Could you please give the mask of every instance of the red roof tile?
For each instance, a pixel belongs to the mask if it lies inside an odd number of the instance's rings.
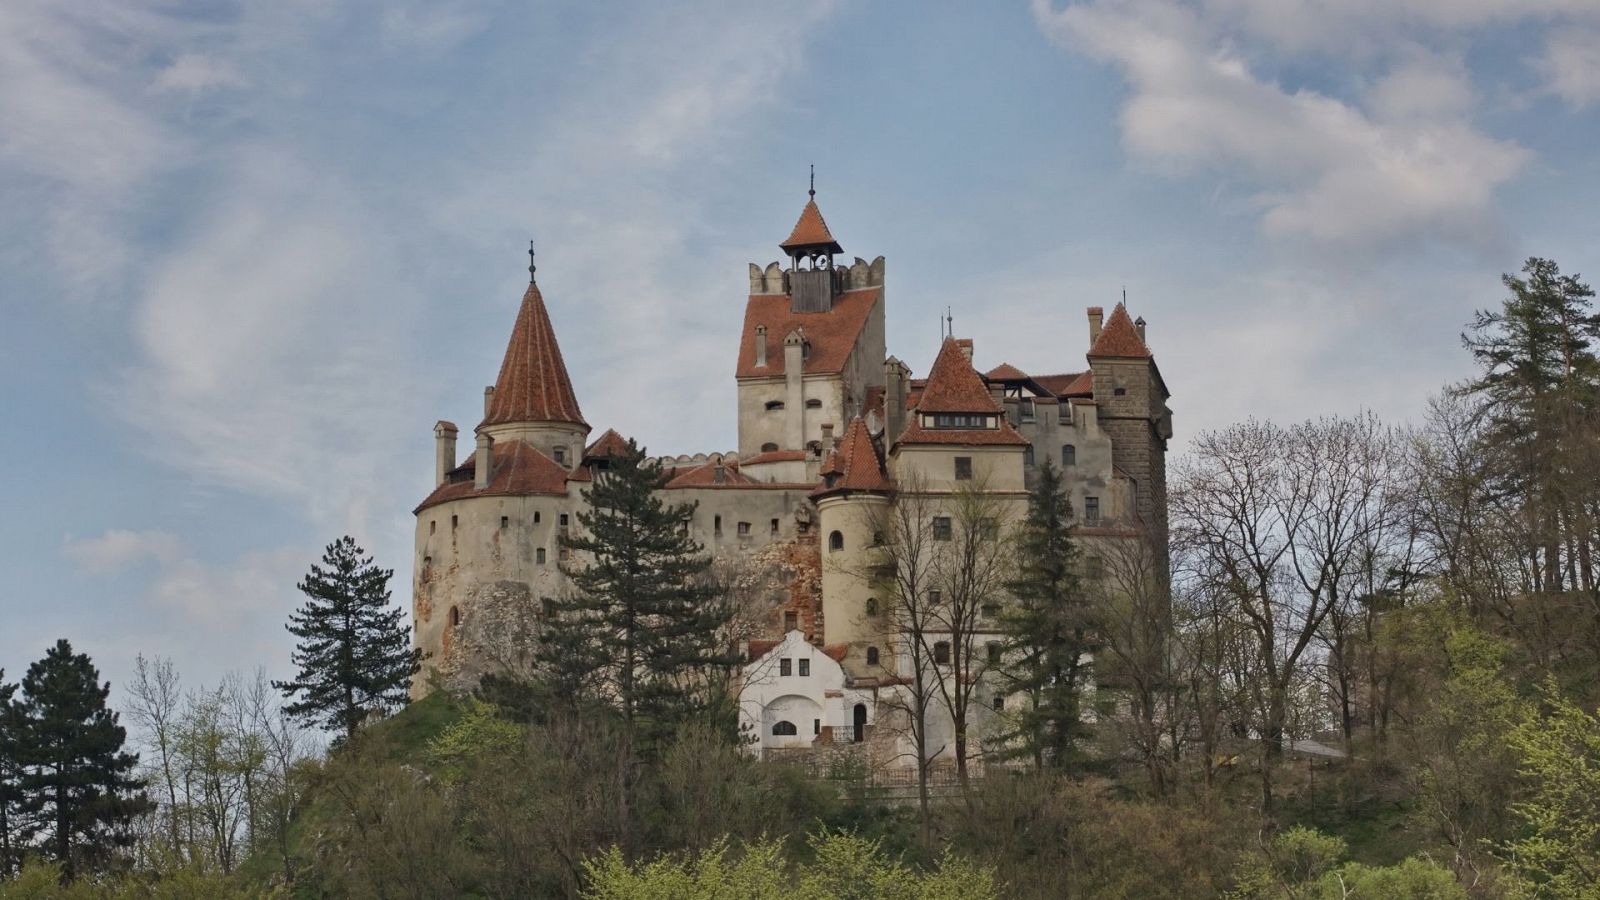
[[[823,647],[822,650],[823,654],[837,662],[842,661],[848,653],[848,644],[831,644]]]
[[[487,425],[516,422],[569,422],[587,426],[579,408],[544,301],[537,285],[531,282],[524,296],[495,386],[495,390],[482,424]]]
[[[583,456],[585,460],[622,456],[626,456],[629,452],[628,441],[613,429],[609,428],[585,449]]]
[[[1093,383],[1092,372],[1072,373],[1034,376],[1035,382],[1058,397],[1087,396],[1092,394]]]
[[[822,245],[830,247],[835,254],[843,251],[831,234],[814,199],[808,201],[788,239],[780,244],[781,248],[787,250],[794,248]]]
[[[709,461],[701,465],[684,471],[675,472],[664,487],[673,488],[741,484],[756,484],[755,480],[740,474],[738,463],[731,461],[723,462]],[[722,471],[719,479],[718,472],[719,466]]]
[[[801,367],[805,374],[836,374],[841,372],[875,306],[880,302],[881,288],[875,287],[843,293],[836,297],[831,312],[792,312],[790,298],[785,295],[750,295],[745,316],[736,371],[738,377],[765,376],[782,376],[784,369],[784,339],[796,329],[801,329],[812,351]],[[764,324],[768,341],[767,366],[755,366],[756,327]]]
[[[1003,363],[986,373],[986,378],[993,381],[1018,381],[1027,380],[1030,376],[1008,363]]]
[[[917,406],[918,410],[925,413],[994,413],[1000,411],[985,383],[973,367],[956,339],[946,338],[928,376],[927,385],[921,393]]]
[[[759,453],[748,458],[739,459],[739,465],[744,466],[768,463],[792,461],[804,461],[807,457],[807,452],[803,450],[778,450]]]
[[[876,445],[862,417],[858,416],[852,420],[840,445],[832,452],[823,468],[824,483],[817,494],[837,491],[865,491],[882,492],[891,490],[891,485],[883,470],[883,464]]]
[[[936,429],[922,427],[919,416],[912,416],[910,422],[897,440],[895,444],[924,444],[981,446],[1004,445],[1026,445],[1030,442],[1018,433],[1002,416],[1000,420],[1000,428],[996,430],[978,429]]]
[[[545,494],[566,495],[568,480],[587,480],[570,475],[565,467],[555,462],[528,443],[515,440],[496,441],[491,450],[491,477],[487,488],[480,491],[475,488],[476,453],[470,454],[462,464],[448,473],[446,482],[435,489],[413,512],[419,512],[428,507],[448,501],[476,496]]]
[[[1152,354],[1139,334],[1124,305],[1119,302],[1089,351],[1088,356],[1095,357],[1151,358]]]

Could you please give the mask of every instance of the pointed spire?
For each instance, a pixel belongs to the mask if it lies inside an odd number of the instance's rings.
[[[537,284],[531,282],[524,296],[482,426],[518,422],[567,422],[587,426],[579,408],[542,295]]]
[[[930,370],[925,387],[917,404],[917,409],[924,413],[995,413],[999,409],[982,378],[973,367],[960,339],[946,338]]]
[[[810,197],[789,237],[779,247],[791,256],[804,255],[809,252],[820,253],[843,253],[842,248],[831,234],[815,201],[814,166],[810,192]]]
[[[1123,304],[1119,303],[1094,341],[1088,353],[1089,357],[1149,358],[1153,355],[1140,334],[1140,330],[1132,320]]]
[[[824,485],[819,493],[835,491],[887,492],[893,487],[883,469],[883,461],[864,419],[858,415],[851,422],[840,444],[831,454],[822,471]]]

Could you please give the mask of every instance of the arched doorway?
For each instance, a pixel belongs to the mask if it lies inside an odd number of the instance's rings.
[[[854,706],[853,713],[853,742],[859,743],[864,741],[865,733],[865,729],[867,722],[867,710],[864,704],[859,703]]]

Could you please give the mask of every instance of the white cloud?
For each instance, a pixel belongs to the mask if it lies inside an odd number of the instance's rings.
[[[97,575],[117,574],[132,566],[151,561],[169,565],[179,560],[185,551],[183,540],[176,535],[166,531],[142,531],[111,529],[95,537],[76,538],[69,536],[63,540],[62,553],[86,572]]]
[[[231,64],[206,53],[182,53],[156,75],[154,86],[157,90],[188,94],[192,96],[223,88],[240,88],[248,86],[248,80]]]
[[[1548,36],[1544,54],[1535,64],[1547,79],[1548,90],[1560,97],[1572,107],[1581,109],[1600,99],[1600,28],[1552,29]]]
[[[1133,91],[1120,116],[1124,144],[1135,157],[1173,173],[1212,172],[1244,184],[1266,234],[1348,247],[1379,248],[1420,236],[1479,245],[1497,236],[1493,193],[1525,167],[1530,155],[1513,141],[1495,139],[1474,128],[1467,113],[1472,93],[1462,74],[1435,59],[1413,60],[1378,79],[1364,106],[1307,88],[1289,89],[1258,76],[1247,54],[1204,12],[1163,0],[1099,0],[1058,10],[1041,0],[1034,7],[1042,27],[1055,39],[1118,67]]]
[[[247,553],[225,564],[213,565],[194,558],[176,560],[164,567],[150,587],[149,596],[155,604],[190,627],[205,632],[219,630],[228,631],[243,623],[284,618],[298,603],[294,585],[306,569],[307,561],[303,553],[287,547],[272,551]],[[245,637],[229,634],[230,639]]]

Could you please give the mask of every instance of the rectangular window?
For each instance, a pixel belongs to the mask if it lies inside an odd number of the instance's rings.
[[[568,528],[569,524],[569,515],[566,513],[561,513],[558,518],[558,526],[562,529]]]
[[[1127,393],[1127,389],[1124,387],[1116,387],[1113,392],[1114,396],[1125,396]]]
[[[1086,578],[1091,579],[1100,579],[1103,575],[1103,563],[1100,557],[1096,556],[1088,556],[1084,558],[1084,573]]]
[[[987,644],[987,660],[990,665],[999,665],[1002,658],[1002,644],[998,642],[991,642]]]
[[[952,532],[951,519],[948,517],[939,516],[933,518],[932,522],[933,540],[946,541],[951,540]]]
[[[544,615],[548,618],[553,617],[556,613],[556,604],[553,598],[547,597],[541,598],[541,604]]]
[[[430,520],[429,529],[429,534],[434,534],[436,531],[436,520]]]
[[[566,448],[563,446],[556,446],[553,451],[554,455],[553,457],[555,462],[564,465],[566,462]]]
[[[780,530],[780,521],[777,517],[770,520],[770,530],[772,534],[777,534]]]
[[[540,512],[536,510],[533,515],[533,523],[537,525],[541,522],[541,516]]]
[[[780,661],[780,676],[787,677],[792,675],[792,660],[789,658],[782,658]]]
[[[451,527],[454,531],[458,526],[458,515],[451,515]]]
[[[1030,445],[1025,448],[1024,455],[1024,463],[1026,467],[1033,467],[1035,464],[1035,452],[1033,446]]]
[[[547,561],[547,552],[545,548],[541,547],[536,549],[536,563],[539,565],[545,565]]]
[[[1034,401],[1030,398],[1023,398],[1019,404],[1019,409],[1020,417],[1022,422],[1033,422],[1035,418],[1035,414]]]
[[[722,518],[720,514],[714,516],[713,527],[713,531],[714,535],[721,535],[722,531]]]
[[[1085,522],[1089,524],[1096,524],[1100,522],[1101,518],[1100,502],[1098,497],[1089,496],[1085,498],[1085,505],[1084,514]]]
[[[984,604],[981,609],[982,617],[989,619],[998,619],[1000,615],[1000,606],[997,604]]]
[[[956,480],[970,480],[972,477],[972,461],[971,457],[955,457],[954,462],[954,476]]]
[[[803,658],[798,661],[798,675],[802,677],[807,677],[810,673],[810,660],[807,658]]]
[[[924,423],[927,426],[939,429],[982,429],[991,427],[991,417],[979,414],[949,414],[942,413],[927,417],[933,421]]]
[[[1063,466],[1073,466],[1076,462],[1075,446],[1071,444],[1062,445],[1061,453],[1062,463]]]
[[[784,614],[784,629],[785,633],[792,631],[797,630],[798,624],[797,613],[793,611],[786,611]]]
[[[814,735],[820,735],[820,719],[814,719],[813,722],[814,729],[813,731]]]
[[[751,533],[751,523],[747,522],[739,522],[737,525],[737,532],[740,537],[749,537]]]
[[[509,516],[502,516],[500,519],[500,529],[507,529],[509,526]]]

